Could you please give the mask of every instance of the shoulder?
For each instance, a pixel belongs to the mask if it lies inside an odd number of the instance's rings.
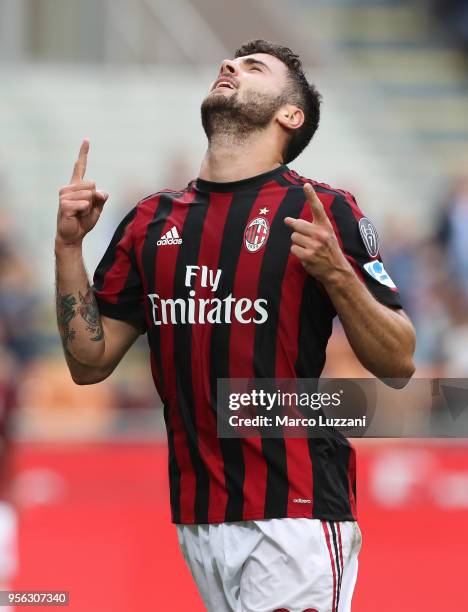
[[[302,176],[293,170],[290,170],[288,174],[294,180],[298,187],[302,189],[304,184],[308,183],[312,184],[317,195],[321,201],[328,215],[333,217],[337,220],[344,218],[353,218],[358,221],[364,216],[364,214],[357,203],[355,196],[350,192],[344,189],[329,185],[328,183],[322,182]]]
[[[162,197],[165,197],[171,199],[180,197],[187,193],[191,188],[192,182],[185,187],[181,189],[165,188],[160,190],[156,192],[145,196],[140,200],[138,202],[134,208],[136,209],[147,208],[153,205],[158,203]]]
[[[304,184],[309,183],[313,185],[314,189],[318,195],[322,194],[332,196],[338,200],[341,200],[345,202],[356,202],[354,195],[348,191],[311,178],[303,177],[294,170],[290,170],[288,174],[291,178],[295,180],[297,185],[302,187]]]
[[[163,204],[162,209],[165,209],[170,202],[184,198],[191,188],[191,182],[185,188],[177,190],[170,188],[166,188],[145,196],[136,203],[128,214],[137,221],[150,220],[160,205]]]

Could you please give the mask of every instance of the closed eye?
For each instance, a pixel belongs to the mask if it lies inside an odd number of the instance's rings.
[[[250,70],[256,70],[262,72],[266,71],[270,71],[269,67],[263,62],[257,59],[250,57],[246,57],[243,61],[244,66],[249,67]]]

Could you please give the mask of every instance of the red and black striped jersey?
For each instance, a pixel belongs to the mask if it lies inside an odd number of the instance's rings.
[[[171,509],[174,523],[209,523],[281,517],[310,517],[328,520],[353,520],[355,516],[355,451],[345,437],[310,438],[260,438],[226,439],[217,437],[217,378],[319,378],[325,363],[325,351],[336,312],[326,293],[290,251],[291,231],[283,220],[287,216],[311,220],[311,210],[303,191],[304,179],[285,165],[261,175],[236,182],[218,183],[195,179],[181,192],[165,190],[140,201],[121,222],[94,274],[94,289],[101,314],[130,322],[147,332],[154,383],[163,402],[168,438]],[[385,273],[379,255],[371,256],[358,227],[363,215],[351,194],[310,180],[330,219],[342,249],[357,274],[377,300],[391,307],[401,307],[397,291]]]

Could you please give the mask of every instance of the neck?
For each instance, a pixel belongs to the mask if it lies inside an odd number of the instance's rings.
[[[258,134],[253,134],[242,140],[224,135],[212,137],[200,169],[199,178],[215,182],[229,182],[241,180],[267,172],[276,168],[283,164],[282,156],[279,152],[278,144],[271,135],[263,132]]]

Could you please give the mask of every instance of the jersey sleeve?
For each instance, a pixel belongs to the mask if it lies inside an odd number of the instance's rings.
[[[385,268],[380,255],[378,234],[374,225],[362,212],[351,194],[343,191],[343,195],[336,195],[330,207],[331,220],[338,237],[342,250],[358,276],[377,300],[385,305],[396,308],[402,308],[400,297],[396,286]]]
[[[95,271],[93,278],[93,289],[100,313],[108,317],[125,321],[139,328],[142,334],[146,331],[146,322],[144,306],[144,293],[140,274],[136,263],[135,250],[132,229],[137,210],[135,206],[126,216],[118,226],[104,254]]]

